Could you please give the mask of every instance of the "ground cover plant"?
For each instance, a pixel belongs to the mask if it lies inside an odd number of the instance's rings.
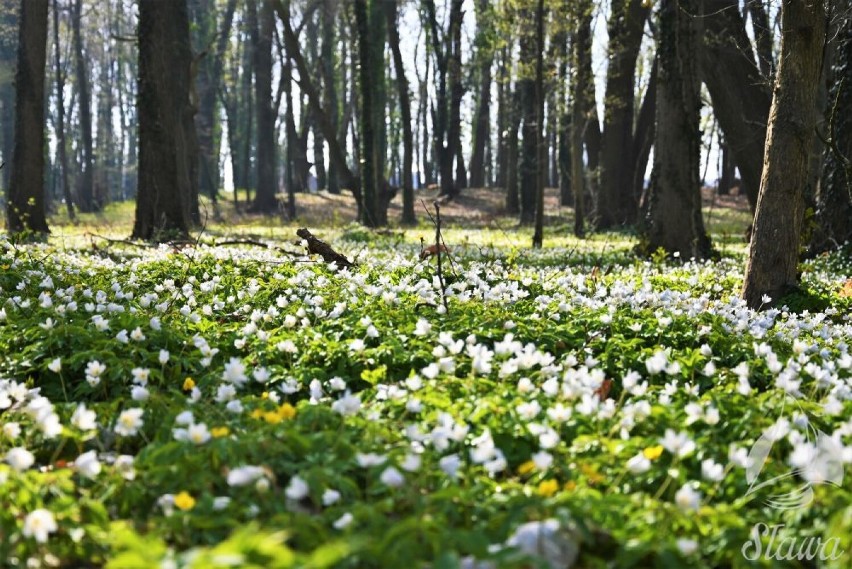
[[[743,264],[741,247],[728,250],[720,262],[633,257],[631,237],[614,234],[583,242],[559,239],[536,251],[518,248],[518,230],[447,231],[452,257],[443,259],[445,289],[439,281],[434,258],[420,259],[422,229],[382,235],[352,225],[342,231],[316,231],[358,265],[348,270],[307,255],[294,239],[256,240],[270,245],[219,245],[205,235],[189,245],[151,247],[59,236],[38,245],[0,236],[0,557],[8,566],[119,567],[661,567],[795,566],[801,544],[824,554],[823,566],[848,567],[852,550],[852,495],[842,482],[852,458],[851,264],[848,249],[806,263],[801,291],[758,313],[738,300]]]

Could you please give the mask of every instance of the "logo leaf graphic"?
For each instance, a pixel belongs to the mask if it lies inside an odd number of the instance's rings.
[[[764,433],[751,448],[748,454],[748,462],[746,472],[746,479],[749,484],[753,485],[757,479],[763,468],[774,443],[774,441]]]

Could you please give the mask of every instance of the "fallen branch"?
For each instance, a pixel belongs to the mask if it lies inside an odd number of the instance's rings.
[[[309,254],[318,254],[328,263],[335,263],[340,268],[351,268],[355,265],[341,254],[337,252],[329,245],[315,236],[306,228],[301,228],[297,230],[297,236],[307,241]]]

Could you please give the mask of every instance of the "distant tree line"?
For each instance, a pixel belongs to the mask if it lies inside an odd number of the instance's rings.
[[[244,212],[296,216],[299,193],[315,189],[354,194],[360,222],[371,227],[387,225],[390,200],[400,192],[404,224],[416,223],[415,187],[434,185],[447,200],[471,187],[494,186],[505,191],[505,211],[534,226],[533,246],[542,246],[545,186],[559,188],[562,205],[574,208],[574,234],[628,228],[638,230],[640,254],[658,251],[700,260],[715,255],[701,212],[702,150],[709,135],[720,156],[718,193],[726,193],[737,183],[755,213],[749,270],[777,275],[762,283],[747,277],[745,296],[753,306],[765,293],[775,295],[796,282],[796,263],[803,247],[814,254],[852,238],[852,2],[848,0],[445,0],[96,0],[0,0],[0,154],[9,230],[47,232],[48,213],[63,203],[68,215],[98,211],[111,201],[134,198],[137,205],[133,237],[158,240],[184,235],[202,222],[201,195],[217,214],[226,172],[230,171],[235,205]],[[606,68],[595,69],[593,48],[606,27]]]

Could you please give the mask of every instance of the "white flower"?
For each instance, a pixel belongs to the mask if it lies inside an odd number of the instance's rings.
[[[170,358],[170,354],[168,350],[162,349],[159,352],[158,360],[161,365],[163,365],[167,363],[168,362]]]
[[[326,489],[322,496],[322,502],[324,506],[330,506],[336,503],[340,500],[341,496],[340,492],[333,489]]]
[[[130,371],[133,377],[133,381],[138,384],[144,386],[147,384],[150,374],[150,370],[146,368],[134,368]]]
[[[134,385],[131,389],[131,398],[135,401],[146,401],[149,397],[149,392],[144,386]]]
[[[461,464],[461,460],[459,454],[453,454],[443,457],[439,461],[439,465],[442,471],[451,477],[456,477]]]
[[[252,374],[254,379],[259,383],[264,384],[268,382],[271,376],[270,372],[264,367],[259,367],[254,370]]]
[[[85,374],[95,378],[99,378],[106,370],[106,366],[98,361],[94,360],[87,363]]]
[[[61,361],[62,360],[58,357],[51,361],[48,365],[49,370],[55,373],[60,373],[62,368]]]
[[[422,318],[417,321],[413,334],[416,336],[426,336],[431,332],[432,326],[429,322]]]
[[[646,368],[649,373],[653,375],[661,373],[668,365],[668,359],[666,354],[664,351],[658,350],[654,355],[645,362]]]
[[[689,438],[688,434],[684,432],[676,433],[671,429],[667,429],[664,437],[660,440],[660,444],[671,453],[680,458],[684,457],[692,453],[696,447],[695,443]]]
[[[357,353],[363,351],[365,348],[365,342],[361,339],[355,339],[350,342],[348,346],[349,350]]]
[[[396,488],[401,486],[405,481],[403,476],[396,468],[391,466],[385,469],[380,476],[381,482],[390,487]]]
[[[5,438],[11,439],[15,439],[20,436],[21,430],[19,423],[15,422],[4,423],[2,431]]]
[[[248,465],[234,468],[229,471],[227,477],[227,482],[229,486],[245,486],[254,482],[261,477],[264,476],[264,469],[260,467]]]
[[[643,452],[640,452],[627,461],[626,466],[629,471],[634,474],[640,474],[648,471],[651,467],[651,461],[645,456]]]
[[[681,538],[676,541],[676,545],[679,551],[684,555],[688,556],[694,553],[698,550],[699,545],[697,541],[690,539]]]
[[[340,530],[344,529],[350,525],[354,519],[353,515],[348,512],[344,514],[332,524],[334,528]]]
[[[39,543],[46,543],[50,533],[55,533],[58,529],[55,519],[52,513],[45,509],[38,509],[31,512],[26,516],[22,530],[22,534],[26,537],[32,537]]]
[[[300,500],[306,497],[309,492],[309,486],[305,480],[298,476],[293,476],[290,480],[285,492],[287,497],[293,500]]]
[[[71,420],[72,425],[82,431],[89,431],[97,428],[96,417],[96,412],[87,409],[85,403],[80,403],[72,415]]]
[[[190,425],[187,429],[187,439],[197,445],[203,444],[209,441],[211,437],[211,435],[207,427],[204,423]]]
[[[332,410],[344,416],[348,416],[355,415],[360,410],[361,404],[360,397],[356,395],[352,395],[348,391],[344,396],[332,403]]]
[[[119,417],[115,425],[114,430],[117,434],[124,436],[135,436],[143,424],[142,416],[144,412],[141,408],[132,408],[122,412]]]
[[[242,361],[238,358],[232,357],[225,365],[225,367],[222,378],[225,381],[239,385],[242,385],[246,383],[248,379],[245,373],[246,369]]]
[[[401,468],[406,471],[411,472],[417,471],[421,465],[421,458],[419,455],[411,453],[406,455],[405,459],[403,461],[400,465]]]
[[[146,338],[140,327],[137,327],[131,332],[130,337],[131,339],[138,342],[144,341]]]
[[[98,459],[96,451],[89,451],[82,454],[74,461],[74,465],[79,473],[86,478],[95,478],[101,471],[101,464]]]
[[[706,459],[701,462],[702,476],[707,481],[717,482],[722,480],[724,476],[724,469],[722,465],[714,462],[712,459]]]
[[[14,470],[21,471],[26,470],[32,466],[35,460],[34,455],[24,447],[14,447],[7,452],[4,459]]]
[[[549,453],[545,451],[540,451],[534,454],[533,454],[531,458],[537,469],[541,471],[546,470],[552,465],[553,461],[553,456]]]
[[[366,468],[382,464],[386,461],[386,456],[374,453],[356,453],[356,460],[360,467]]]
[[[700,508],[701,494],[695,490],[691,484],[687,483],[682,486],[675,494],[675,504],[681,509],[685,511],[696,511]]]
[[[219,496],[214,498],[213,507],[214,511],[220,511],[226,509],[229,505],[231,501],[231,498],[226,496]]]
[[[136,476],[136,472],[134,466],[134,458],[129,455],[120,455],[115,459],[114,466],[116,470],[124,479],[132,481]]]

